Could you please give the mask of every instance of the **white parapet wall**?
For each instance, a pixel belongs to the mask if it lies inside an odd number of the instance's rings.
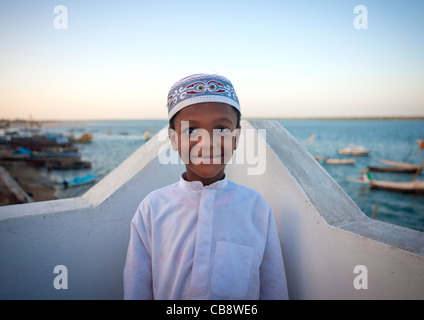
[[[260,175],[246,174],[246,166],[229,166],[227,172],[230,178],[242,184],[252,187],[261,193],[272,206],[280,237],[286,269],[290,298],[297,299],[424,299],[424,233],[371,219],[367,217],[341,188],[316,161],[277,121],[252,121],[243,124],[245,129],[253,128],[257,131],[266,130],[266,171]],[[366,285],[367,289],[358,289]]]
[[[290,299],[424,299],[424,233],[369,219],[314,159],[295,140],[279,123],[272,121],[242,121],[243,132],[237,153],[226,171],[229,179],[258,190],[272,206],[280,237],[286,269]],[[123,295],[122,276],[129,236],[130,221],[140,201],[151,191],[177,181],[184,168],[182,164],[163,164],[164,159],[172,158],[164,129],[139,149],[118,167],[81,197],[76,198],[0,207],[0,299],[121,299]],[[59,289],[63,282],[57,283],[58,277],[65,275],[63,269],[55,270],[55,266],[65,266],[67,271],[67,289]],[[256,144],[254,152],[245,146],[253,140]]]

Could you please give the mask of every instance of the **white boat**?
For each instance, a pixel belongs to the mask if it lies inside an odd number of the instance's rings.
[[[348,146],[344,148],[339,148],[338,151],[339,154],[347,155],[360,156],[364,156],[369,155],[370,151],[361,146]]]
[[[351,165],[355,164],[356,160],[354,159],[336,159],[328,158],[325,160],[327,164],[344,165]]]

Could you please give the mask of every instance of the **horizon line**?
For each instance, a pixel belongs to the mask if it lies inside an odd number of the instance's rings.
[[[313,116],[307,117],[309,116],[267,117],[242,117],[242,119],[249,120],[424,120],[424,116],[414,116],[409,116]],[[140,121],[144,120],[149,121],[168,121],[168,118],[158,118],[123,118],[91,119],[42,119],[38,120],[32,119],[19,119],[21,118],[11,119],[1,118],[0,122],[40,122],[44,123],[63,122],[70,122],[93,121]]]

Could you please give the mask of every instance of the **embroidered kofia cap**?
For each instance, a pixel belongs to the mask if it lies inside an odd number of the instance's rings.
[[[194,104],[208,102],[218,102],[227,104],[235,108],[240,112],[240,107],[238,99],[233,86],[229,80],[223,76],[212,74],[193,74],[195,75],[188,76],[175,83],[168,92],[168,101],[167,105],[168,109],[168,119],[171,119],[177,112],[186,107]]]

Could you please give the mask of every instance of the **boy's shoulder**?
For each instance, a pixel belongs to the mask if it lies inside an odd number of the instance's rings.
[[[263,196],[257,191],[251,188],[232,181],[228,180],[229,187],[233,190],[235,190],[235,194],[239,197],[246,199],[249,199],[257,202],[261,202],[261,203],[266,206],[270,206],[269,205]]]
[[[250,203],[254,203],[257,205],[262,205],[269,208],[269,205],[262,195],[257,191],[251,188],[241,184],[228,180],[227,179],[227,184],[222,191],[224,192],[235,201]],[[181,200],[181,193],[187,194],[183,190],[179,185],[179,181],[174,183],[166,186],[152,191],[143,198],[141,205],[146,205],[167,204],[178,202]]]
[[[143,200],[144,201],[149,200],[160,199],[164,197],[168,197],[174,194],[175,191],[178,187],[179,183],[177,182],[154,190],[147,194]]]
[[[229,186],[235,189],[237,189],[244,192],[253,194],[261,196],[260,195],[260,193],[253,189],[244,185],[240,184],[230,180],[227,180]]]

